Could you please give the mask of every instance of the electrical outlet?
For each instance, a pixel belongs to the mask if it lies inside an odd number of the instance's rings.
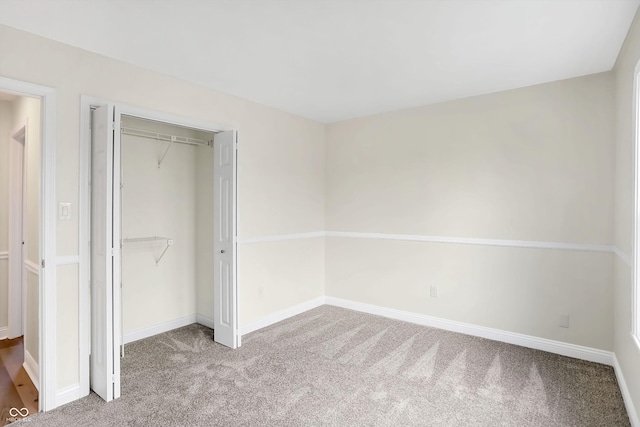
[[[559,327],[568,328],[569,328],[569,315],[567,314],[560,314],[559,317]]]
[[[438,296],[438,287],[434,285],[431,285],[430,288],[430,297],[435,298],[439,297]]]

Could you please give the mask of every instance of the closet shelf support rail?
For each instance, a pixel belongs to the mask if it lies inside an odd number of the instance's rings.
[[[177,143],[192,145],[199,145],[212,146],[212,140],[208,140],[167,134],[128,127],[121,127],[121,133],[128,135],[146,138],[169,142],[173,140]]]
[[[140,244],[144,246],[156,246],[160,244],[164,244],[164,248],[156,260],[156,267],[167,251],[170,246],[174,244],[173,238],[161,237],[155,236],[153,237],[129,238],[122,239],[123,246],[135,244]]]

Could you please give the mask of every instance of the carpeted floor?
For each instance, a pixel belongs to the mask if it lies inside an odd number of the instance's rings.
[[[323,306],[246,336],[240,349],[234,351],[212,342],[210,329],[193,325],[129,344],[122,362],[122,398],[106,404],[94,394],[45,414],[32,415],[20,424],[33,426],[296,426],[628,426],[629,422],[612,368],[539,351],[392,320],[329,306]]]

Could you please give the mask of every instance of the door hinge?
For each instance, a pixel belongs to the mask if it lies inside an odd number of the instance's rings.
[[[43,258],[41,261],[41,268],[45,268],[45,261]]]
[[[112,374],[111,380],[113,384],[114,382],[115,384],[115,374]]]
[[[115,248],[111,248],[111,256],[115,256]]]

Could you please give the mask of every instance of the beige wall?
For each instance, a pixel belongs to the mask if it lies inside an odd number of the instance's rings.
[[[612,240],[613,125],[614,119],[613,74],[606,73],[332,124],[327,127],[326,222],[330,231],[523,240],[609,245]],[[327,238],[326,283],[328,295],[612,351],[612,254],[606,253],[499,247],[338,237]],[[559,314],[570,314],[570,329],[558,326]],[[430,285],[438,286],[439,298],[429,298]]]
[[[615,65],[615,85],[617,120],[616,132],[615,187],[615,236],[614,243],[630,260],[633,253],[634,175],[634,156],[635,152],[633,110],[633,79],[634,69],[640,58],[640,16],[637,13]],[[617,257],[615,264],[614,310],[615,316],[615,351],[636,410],[640,410],[640,350],[632,340],[630,333],[631,327],[631,311],[633,271],[630,263]]]
[[[214,241],[213,237],[214,229],[214,197],[213,193],[214,181],[214,151],[208,147],[197,147],[196,156],[196,231],[196,293],[197,297],[196,306],[197,314],[209,324],[213,324],[214,314],[214,291],[213,287],[214,275]]]
[[[3,206],[0,210],[0,253],[4,254],[0,258],[0,328],[6,328],[8,325],[8,261],[9,239],[9,149],[9,142],[12,120],[11,114],[12,110],[10,101],[0,101],[0,206]],[[5,336],[7,333],[0,333],[0,337]]]
[[[0,26],[0,75],[55,88],[57,96],[57,200],[72,202],[72,221],[57,222],[57,256],[78,255],[79,134],[80,94],[86,94],[144,108],[216,123],[239,131],[238,183],[238,233],[240,237],[250,237],[324,230],[324,127],[320,124],[242,99],[96,55],[5,26]],[[296,265],[312,262],[315,270],[323,270],[324,260],[320,257],[310,261],[305,258],[306,251],[273,251],[273,247],[244,245],[239,251],[241,325],[257,319],[264,313],[270,313],[302,301],[295,298],[323,295],[323,276],[306,276],[300,281],[298,268],[283,269],[280,281],[262,277],[258,280],[247,270],[264,269],[267,262],[274,257],[283,265]],[[58,355],[58,390],[78,383],[78,279],[76,266],[60,266],[58,270]],[[289,301],[279,301],[264,292],[265,287],[271,293],[293,295]],[[265,256],[256,256],[249,261],[242,258],[247,251],[252,253],[264,250]],[[319,244],[311,240],[299,243],[315,250]],[[251,310],[257,304],[244,304],[247,299],[258,302],[260,310]]]

